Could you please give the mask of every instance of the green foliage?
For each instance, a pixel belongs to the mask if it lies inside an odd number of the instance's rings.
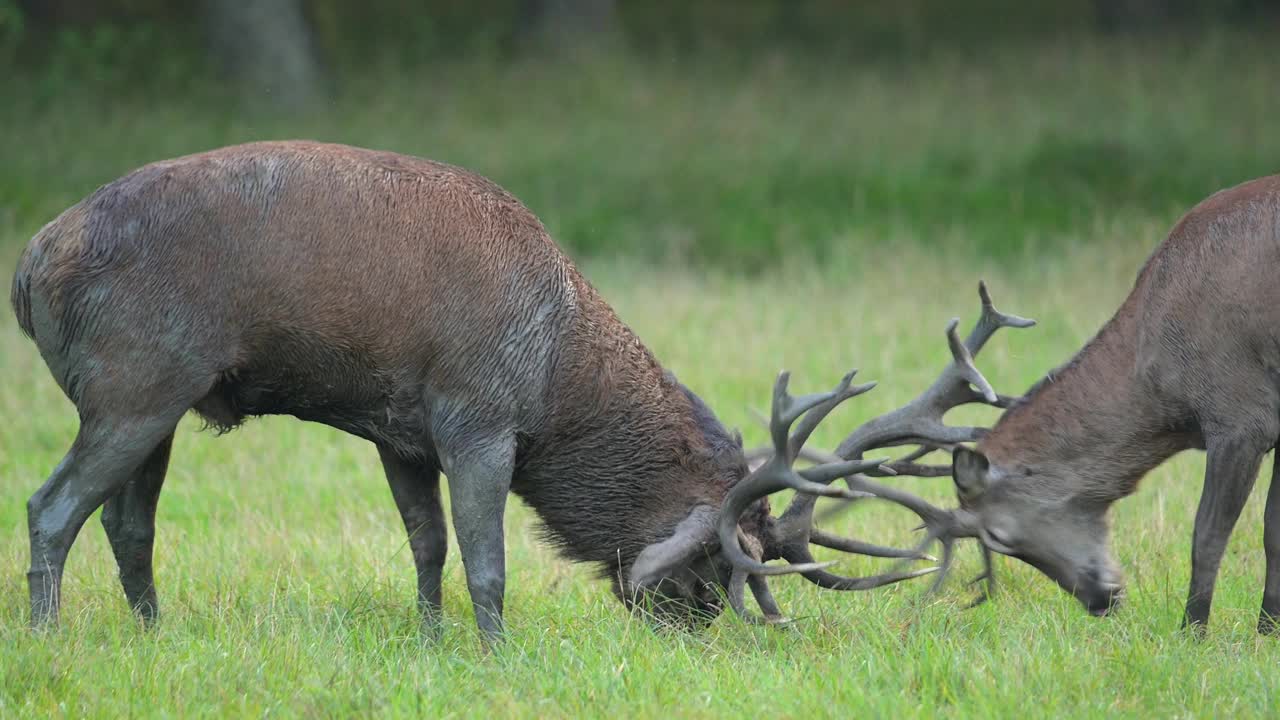
[[[15,0],[0,0],[0,64],[8,65],[12,63],[24,33],[25,25],[25,18]]]
[[[797,252],[817,259],[851,241],[889,245],[908,235],[932,248],[961,241],[967,250],[1010,259],[1093,241],[1099,219],[1173,223],[1179,213],[1217,189],[1280,169],[1280,135],[1270,131],[1280,106],[1269,69],[1276,36],[1266,33],[1215,32],[1193,41],[1173,39],[1075,41],[961,54],[936,54],[908,63],[807,58],[773,52],[746,65],[714,55],[664,61],[621,51],[591,56],[591,62],[470,60],[343,74],[323,111],[302,116],[273,116],[247,111],[206,83],[180,81],[187,71],[175,70],[172,82],[122,89],[107,75],[81,74],[97,53],[140,52],[126,35],[110,34],[60,55],[84,60],[14,76],[0,120],[0,214],[27,235],[94,187],[146,162],[248,140],[306,137],[400,151],[459,164],[491,177],[525,201],[566,247],[579,256],[619,254],[752,270]]]
[[[70,26],[59,28],[49,38],[48,59],[34,75],[39,96],[47,101],[53,101],[56,96],[82,88],[91,88],[92,92],[106,94],[128,93],[140,82],[136,74],[145,68],[146,84],[157,90],[176,90],[195,80],[200,80],[199,62],[192,52],[175,49],[173,39],[165,36],[166,28],[149,21],[126,25],[103,23],[81,28]]]
[[[984,0],[960,4],[943,0],[917,0],[852,3],[839,0],[744,0],[728,3],[706,0],[675,3],[619,3],[629,39],[635,46],[673,51],[699,51],[710,47],[748,59],[764,50],[795,49],[827,55],[863,57],[914,57],[941,49],[974,48],[996,43],[1036,41],[1066,33],[1082,33],[1091,29],[1094,3],[1086,1],[1030,3],[1013,0]]]
[[[340,73],[360,73],[375,69],[401,68],[420,69],[428,63],[446,58],[463,56],[475,60],[495,58],[511,46],[521,18],[519,0],[485,0],[478,4],[474,1],[448,0],[432,2],[430,12],[423,12],[422,5],[382,0],[358,4],[331,0],[316,0],[309,4],[309,12],[321,52],[331,66]]]
[[[1017,0],[977,0],[960,4],[947,0],[897,0],[893,2],[847,2],[843,0],[702,0],[678,1],[616,0],[611,41],[650,57],[690,57],[710,52],[738,63],[752,63],[764,54],[781,51],[818,58],[873,58],[909,61],[937,53],[982,51],[993,46],[1028,45],[1094,33],[1109,26],[1097,0],[1030,3]],[[419,73],[426,64],[460,58],[517,60],[537,48],[526,41],[536,0],[436,0],[427,4],[388,0],[299,0],[312,28],[314,40],[327,68],[339,75],[362,75],[394,69]],[[22,50],[12,54],[32,69],[54,61],[81,73],[107,73],[139,85],[189,82],[192,69],[209,70],[201,29],[203,2],[175,3],[164,0],[46,0],[32,5],[42,10],[22,23],[17,0],[0,0],[0,41]],[[1244,24],[1275,15],[1279,6],[1272,0],[1160,0],[1134,3],[1117,0],[1116,5],[1143,8],[1122,28],[1140,35],[1175,28],[1198,35],[1206,24]]]

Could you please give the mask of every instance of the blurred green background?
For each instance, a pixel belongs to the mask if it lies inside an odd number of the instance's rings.
[[[1042,255],[1065,244],[1088,242],[1099,220],[1169,218],[1215,190],[1280,167],[1275,47],[1280,35],[1280,2],[1258,0],[901,1],[773,0],[650,2],[635,0],[439,0],[432,2],[305,0],[175,3],[158,0],[0,0],[0,235],[21,240],[94,187],[146,162],[246,140],[303,136],[405,152],[463,165],[487,175],[525,201],[575,256],[616,254],[707,263],[749,271],[796,253],[816,258],[851,242],[916,242],[1001,257]]]

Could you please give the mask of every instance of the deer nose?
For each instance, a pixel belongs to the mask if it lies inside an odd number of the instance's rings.
[[[1095,583],[1081,599],[1090,613],[1097,617],[1102,617],[1107,615],[1115,609],[1123,600],[1124,592],[1123,586],[1117,583],[1104,581],[1100,581]]]
[[[1106,573],[1090,568],[1083,573],[1084,582],[1078,597],[1092,615],[1102,617],[1113,611],[1122,600],[1124,592],[1123,587],[1114,577],[1111,573]]]

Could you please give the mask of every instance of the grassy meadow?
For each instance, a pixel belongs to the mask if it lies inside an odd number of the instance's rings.
[[[934,57],[909,66],[808,66],[769,56],[745,68],[658,65],[618,60],[574,68],[458,66],[364,83],[348,77],[332,103],[300,119],[240,114],[209,92],[179,100],[144,91],[118,96],[91,87],[53,92],[46,77],[9,78],[0,121],[0,263],[8,274],[28,237],[45,221],[95,187],[147,161],[249,139],[312,137],[425,155],[475,168],[520,196],[573,253],[590,279],[661,360],[754,444],[766,440],[750,409],[765,410],[776,371],[790,368],[795,392],[825,390],[852,366],[881,385],[833,414],[811,442],[830,448],[862,420],[900,405],[929,383],[947,360],[943,325],[958,315],[965,330],[977,315],[976,283],[985,277],[1000,308],[1039,319],[1038,328],[998,333],[977,361],[997,389],[1018,393],[1086,341],[1124,297],[1141,262],[1183,210],[1213,190],[1280,168],[1280,136],[1268,38],[1212,36],[1139,48],[1126,43],[997,50],[979,57]],[[1199,643],[1178,632],[1204,457],[1187,453],[1157,470],[1114,513],[1114,544],[1128,581],[1128,602],[1114,617],[1098,621],[1031,568],[1000,558],[1001,593],[995,602],[965,611],[979,557],[971,545],[943,594],[925,600],[923,580],[866,593],[822,592],[796,576],[771,583],[785,610],[804,619],[788,630],[750,627],[727,615],[701,635],[658,634],[623,612],[603,583],[536,542],[536,518],[513,497],[508,516],[508,643],[492,656],[480,652],[457,550],[452,546],[444,589],[448,627],[441,642],[426,645],[417,637],[412,560],[372,445],[287,418],[263,418],[219,439],[188,417],[180,428],[159,512],[156,569],[163,618],[154,631],[142,632],[127,612],[98,520],[87,523],[67,565],[62,628],[44,635],[28,632],[26,501],[60,459],[77,430],[75,413],[6,309],[0,316],[0,560],[0,717],[474,717],[1000,717],[1274,717],[1280,685],[1280,643],[1254,634],[1263,576],[1261,509],[1271,470],[1268,462],[1223,562],[1208,639]],[[831,528],[883,543],[909,543],[911,517],[886,505],[864,503],[832,522]],[[898,481],[937,502],[951,502],[949,479]],[[991,422],[996,411],[967,407],[949,420]],[[848,558],[837,570],[870,573],[885,562]]]

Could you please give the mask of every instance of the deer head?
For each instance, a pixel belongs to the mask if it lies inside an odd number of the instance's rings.
[[[1120,601],[1123,591],[1119,571],[1110,551],[1107,511],[1111,502],[1086,496],[1042,492],[1042,488],[1055,485],[1057,478],[1042,476],[1037,483],[1013,482],[1006,472],[993,467],[981,452],[958,446],[953,453],[953,474],[962,512],[972,518],[984,546],[998,553],[1019,559],[1037,568],[1078,599],[1092,615],[1105,615]]]
[[[905,406],[867,422],[850,433],[835,454],[805,448],[806,441],[824,418],[842,402],[871,390],[875,383],[853,385],[856,370],[847,374],[831,392],[795,397],[788,393],[789,373],[782,372],[775,383],[769,428],[772,446],[748,452],[751,472],[733,486],[718,512],[706,507],[691,513],[670,538],[645,550],[632,566],[628,580],[633,592],[656,598],[656,606],[692,608],[712,615],[720,609],[714,598],[715,587],[723,587],[730,608],[749,621],[774,623],[786,621],[768,589],[767,577],[796,572],[822,588],[842,591],[870,589],[937,572],[931,592],[940,587],[952,565],[956,539],[983,536],[978,514],[968,509],[943,510],[910,493],[874,482],[870,477],[895,475],[938,476],[950,474],[950,468],[917,462],[927,454],[981,438],[984,428],[945,426],[943,416],[952,408],[974,402],[1006,408],[1013,399],[998,395],[973,364],[973,357],[999,327],[1030,327],[1034,321],[996,311],[984,283],[979,285],[983,314],[964,343],[955,332],[959,320],[952,320],[945,330],[953,361],[930,387]],[[877,497],[907,507],[922,520],[929,533],[916,548],[907,549],[885,547],[827,533],[814,526],[816,500],[821,497],[855,500]],[[828,571],[833,562],[816,562],[809,548],[810,544],[851,553],[901,559],[898,566],[885,573],[867,577],[846,577]],[[766,496],[789,488],[797,493],[784,512],[777,516],[768,514]],[[868,451],[897,446],[917,446],[916,450],[896,461],[862,458]],[[943,544],[940,566],[906,570],[906,562],[934,558],[924,552],[934,541]],[[765,617],[759,618],[746,611],[744,597],[749,586]],[[984,545],[988,595],[995,589],[988,546]],[[797,459],[819,463],[797,471]],[[766,564],[775,558],[788,561],[783,565]],[[844,478],[847,489],[831,485]]]

